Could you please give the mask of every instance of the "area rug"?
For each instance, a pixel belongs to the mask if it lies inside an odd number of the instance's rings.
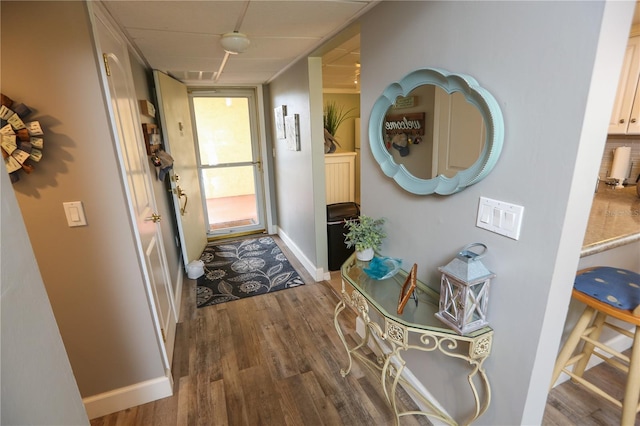
[[[197,307],[199,308],[304,285],[304,282],[287,259],[272,237],[261,237],[226,243],[208,244],[200,258],[204,263],[204,275],[197,280]]]

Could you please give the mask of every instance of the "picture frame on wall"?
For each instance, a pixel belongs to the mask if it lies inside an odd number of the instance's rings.
[[[279,139],[285,139],[286,137],[285,118],[287,114],[287,109],[286,105],[280,105],[282,106],[275,107],[274,110],[275,125],[277,137]]]
[[[294,114],[291,116],[285,116],[286,130],[286,140],[288,149],[294,151],[300,151],[299,121],[299,114]]]

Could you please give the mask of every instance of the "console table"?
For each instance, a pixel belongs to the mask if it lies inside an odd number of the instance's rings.
[[[390,278],[378,281],[371,278],[363,271],[369,263],[356,260],[354,253],[341,267],[342,285],[342,298],[335,308],[334,323],[339,336],[348,354],[348,367],[340,371],[344,378],[351,370],[354,357],[378,376],[387,402],[395,413],[397,426],[401,416],[420,415],[435,417],[448,424],[455,425],[459,423],[440,408],[437,403],[401,376],[406,364],[401,353],[412,350],[431,352],[438,351],[447,356],[465,361],[459,367],[469,369],[468,379],[470,390],[469,401],[472,397],[475,405],[469,418],[460,423],[470,424],[486,411],[490,402],[490,385],[482,364],[491,352],[493,331],[489,326],[463,336],[448,328],[433,315],[438,311],[439,293],[418,280],[415,292],[418,302],[411,300],[406,304],[402,315],[397,314],[398,299],[407,274],[404,270]],[[339,324],[338,316],[347,306],[353,308],[365,324],[364,336],[353,348],[349,347]],[[396,399],[396,392],[399,384],[418,398],[426,408],[422,407],[425,411],[400,411]],[[367,357],[364,350],[367,345],[372,346],[377,356],[376,360]],[[377,322],[370,318],[371,309],[379,314],[380,318]],[[484,389],[479,393],[476,382]]]

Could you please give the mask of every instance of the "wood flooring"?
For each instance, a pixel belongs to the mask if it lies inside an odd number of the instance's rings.
[[[195,281],[185,279],[181,316],[178,324],[173,362],[174,396],[91,420],[91,426],[168,425],[332,425],[393,425],[394,417],[379,388],[379,380],[355,361],[351,374],[343,378],[339,371],[347,364],[347,354],[334,328],[333,315],[338,298],[328,283],[314,283],[282,243],[277,240],[284,252],[306,282],[303,286],[198,309],[195,305]],[[347,339],[353,343],[355,315],[346,308],[339,317]],[[424,416],[403,417],[401,425],[430,425]],[[405,393],[402,405],[415,409]]]
[[[308,285],[199,309],[195,307],[195,281],[185,279],[181,315],[177,330],[173,364],[174,396],[91,420],[91,426],[262,425],[331,425],[365,425],[370,426],[393,425],[394,419],[379,389],[378,380],[355,362],[353,371],[344,379],[338,371],[347,363],[346,352],[336,333],[333,323],[333,313],[340,289],[340,272],[333,272],[331,281],[316,284],[277,237],[276,241]],[[609,402],[592,394],[568,380],[550,391],[542,424],[550,426],[620,425],[620,410]],[[621,398],[625,380],[623,373],[603,363],[585,373],[607,387],[614,388]],[[341,315],[340,322],[347,337],[353,343],[355,315],[346,308]],[[402,425],[429,424],[424,417],[407,417],[402,419]],[[634,424],[640,426],[640,414]],[[482,424],[482,416],[477,423]]]
[[[603,398],[595,395],[580,385],[569,380],[552,389],[548,397],[543,419],[543,425],[550,426],[556,425],[560,426],[575,425],[586,426],[604,425],[611,426],[620,425],[621,415],[621,409]],[[601,363],[585,372],[584,377],[612,395],[619,400],[623,398],[626,381],[626,375],[619,370],[605,363]],[[640,414],[638,414],[633,425],[623,425],[626,426],[640,426]],[[623,352],[629,357],[630,350]]]

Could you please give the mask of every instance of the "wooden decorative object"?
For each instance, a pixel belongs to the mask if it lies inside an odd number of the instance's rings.
[[[399,298],[398,307],[397,311],[398,315],[402,315],[404,308],[408,301],[411,297],[416,287],[417,281],[416,274],[417,276],[417,264],[414,264],[403,285]]]
[[[147,100],[139,100],[140,110],[141,114],[151,117],[155,117],[156,111],[155,107],[152,103]]]
[[[402,133],[424,136],[425,132],[425,112],[419,113],[396,114],[394,115],[389,114],[385,115],[383,125],[385,134],[391,136],[395,134]]]
[[[149,123],[143,123],[142,125],[147,155],[151,155],[158,151],[161,147],[159,130],[157,125]]]
[[[4,94],[0,94],[0,145],[6,170],[9,174],[12,184],[20,179],[19,171],[29,174],[34,170],[33,162],[39,162],[42,158],[42,149],[44,144],[42,127],[38,121],[24,122],[25,118],[32,113],[32,109],[21,103],[16,103]]]

